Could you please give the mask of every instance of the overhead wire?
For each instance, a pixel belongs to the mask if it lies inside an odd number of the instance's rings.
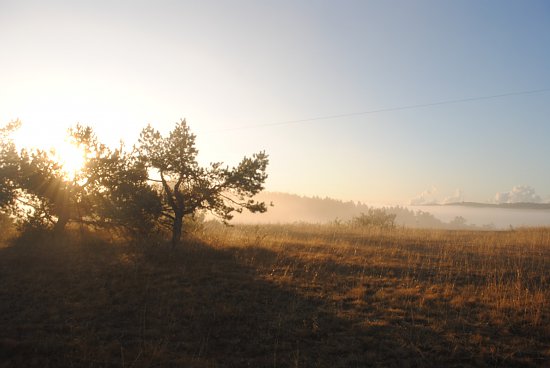
[[[471,102],[485,100],[507,97],[541,93],[550,91],[550,88],[543,88],[541,89],[520,91],[498,94],[457,99],[448,100],[419,104],[389,107],[358,112],[345,113],[290,120],[255,124],[237,127],[222,129],[224,131],[230,131],[250,129],[266,127],[289,125],[323,120],[327,120],[357,116],[387,112],[416,109],[436,106],[454,104]]]

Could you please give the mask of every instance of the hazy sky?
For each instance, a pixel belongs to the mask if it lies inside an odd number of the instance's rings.
[[[0,125],[19,117],[24,125],[18,140],[30,145],[56,145],[68,127],[77,122],[94,126],[101,139],[115,144],[120,138],[133,143],[147,122],[166,132],[181,118],[186,118],[197,138],[201,162],[224,161],[233,165],[244,155],[265,149],[271,158],[267,190],[376,202],[421,202],[454,197],[470,201],[483,201],[495,198],[521,198],[524,192],[534,198],[550,200],[550,91],[289,124],[265,126],[257,125],[550,88],[550,1],[540,1],[168,1],[0,1]]]

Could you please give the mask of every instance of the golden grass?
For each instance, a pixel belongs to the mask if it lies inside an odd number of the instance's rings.
[[[502,232],[447,231],[400,229],[355,229],[343,226],[316,225],[222,226],[208,223],[203,230],[174,251],[163,245],[132,245],[98,240],[96,236],[76,234],[62,242],[37,241],[0,250],[0,367],[23,366],[110,366],[133,367],[174,366],[207,367],[315,367],[510,366],[545,367],[550,361],[550,229],[524,229]]]

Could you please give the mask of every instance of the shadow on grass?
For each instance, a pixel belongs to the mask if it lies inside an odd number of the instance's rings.
[[[434,359],[434,354],[412,343],[402,343],[411,339],[395,338],[402,334],[414,335],[414,341],[436,341],[443,338],[427,325],[391,324],[367,325],[359,316],[337,316],[333,301],[319,295],[310,297],[296,284],[277,284],[268,280],[253,264],[272,264],[280,255],[268,249],[259,247],[216,249],[197,241],[189,242],[174,250],[163,246],[149,247],[114,246],[97,241],[81,244],[68,241],[55,243],[49,242],[0,249],[0,367],[54,367],[63,366],[86,367],[293,367],[436,366],[449,361],[447,356]],[[257,260],[247,265],[243,260],[242,252]],[[328,263],[324,267],[333,269],[333,277],[338,277],[338,267]],[[365,305],[374,312],[378,307]]]
[[[293,290],[275,285],[258,277],[254,269],[237,263],[233,251],[214,249],[198,242],[184,245],[173,251],[162,248],[141,248],[93,243],[85,245],[45,243],[28,246],[17,246],[0,249],[0,362],[0,367],[31,366],[41,367],[78,366],[149,367],[153,366],[240,367],[330,366],[335,367],[363,366],[370,361],[374,364],[397,365],[400,358],[408,358],[407,350],[392,355],[393,346],[377,346],[365,331],[351,321],[335,317],[319,298],[308,298]],[[277,257],[264,249],[264,257]]]
[[[256,266],[277,278],[290,278],[289,284],[299,285],[301,295],[312,293],[326,295],[322,299],[323,307],[351,324],[353,331],[362,337],[376,360],[365,360],[363,364],[410,366],[476,366],[545,367],[550,360],[549,339],[549,324],[542,322],[533,326],[524,310],[501,308],[496,314],[493,307],[481,302],[475,288],[488,284],[488,276],[483,274],[465,275],[458,269],[438,271],[436,267],[416,267],[408,262],[385,264],[369,262],[346,263],[349,259],[337,260],[333,257],[318,257],[315,253],[294,257],[284,252],[279,254],[274,268],[267,249],[260,248],[235,248],[241,259],[254,258]],[[544,275],[539,275],[533,280],[542,288]],[[541,306],[544,321],[548,318],[547,307]],[[502,272],[502,281],[506,281],[507,272]],[[342,342],[354,336],[344,336]]]

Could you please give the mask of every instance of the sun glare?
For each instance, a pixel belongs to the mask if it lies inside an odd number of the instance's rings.
[[[85,163],[86,158],[84,151],[73,144],[69,142],[68,138],[62,139],[56,138],[56,132],[61,137],[64,133],[62,130],[45,132],[39,129],[32,130],[24,126],[13,134],[13,139],[18,149],[41,150],[49,153],[50,158],[62,166],[66,179],[71,180],[76,180]]]
[[[82,169],[85,163],[85,155],[83,151],[74,145],[65,141],[54,148],[55,154],[55,159],[62,165],[68,179],[73,180],[76,178]]]

